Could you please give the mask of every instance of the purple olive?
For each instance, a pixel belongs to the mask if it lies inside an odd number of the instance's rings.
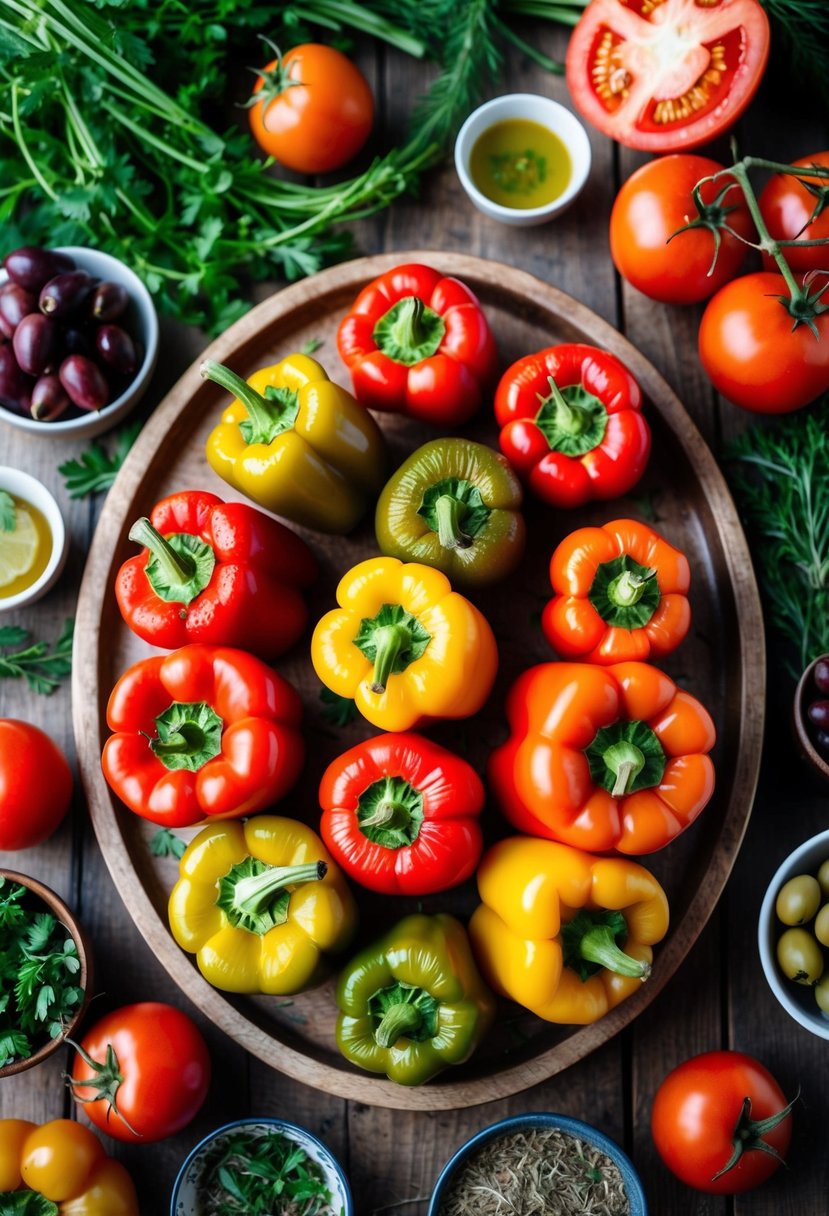
[[[135,344],[129,334],[119,326],[109,324],[100,326],[96,334],[96,348],[99,356],[107,365],[120,375],[134,376],[138,366],[138,358]]]
[[[95,360],[95,338],[93,334],[77,327],[69,327],[63,331],[63,351],[65,355],[80,354]]]
[[[0,345],[0,404],[16,411],[24,413],[29,411],[33,384],[33,380],[21,370],[15,358],[12,345]]]
[[[812,703],[808,706],[807,712],[809,719],[815,726],[821,730],[825,730],[829,729],[829,700],[820,700]]]
[[[10,280],[0,288],[0,330],[7,338],[12,338],[16,327],[24,317],[37,311],[37,300],[36,295]]]
[[[75,354],[64,359],[60,366],[59,378],[71,401],[81,409],[92,411],[101,409],[109,401],[109,388],[101,370],[88,358]]]
[[[94,279],[84,270],[74,270],[59,275],[49,280],[41,290],[39,298],[39,307],[42,313],[54,318],[65,320],[76,312],[84,302],[94,286]]]
[[[33,418],[40,421],[52,421],[61,415],[70,407],[71,403],[68,395],[62,384],[58,375],[54,374],[42,376],[36,381],[32,391],[30,411]]]
[[[820,659],[816,664],[813,675],[814,682],[817,688],[820,692],[829,694],[829,660],[825,659]]]
[[[8,254],[3,262],[3,266],[12,280],[28,291],[37,292],[51,279],[58,275],[74,269],[74,261],[66,255],[52,250],[36,247],[22,247]]]
[[[60,328],[55,322],[39,313],[33,313],[23,318],[15,330],[13,338],[13,345],[15,356],[19,365],[24,372],[36,376],[53,371],[57,365],[60,356],[62,336]]]
[[[99,322],[106,323],[119,319],[127,309],[129,302],[129,296],[122,284],[109,281],[105,281],[98,284],[90,298],[88,309],[90,317]]]

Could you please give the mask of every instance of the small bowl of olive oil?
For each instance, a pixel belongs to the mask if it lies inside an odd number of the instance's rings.
[[[516,226],[530,226],[547,222],[564,211],[576,198],[586,182],[591,164],[590,142],[582,124],[566,107],[549,98],[534,94],[508,94],[486,102],[470,114],[459,131],[455,146],[455,166],[462,186],[475,207],[491,218]]]
[[[54,497],[38,479],[14,467],[0,467],[0,613],[34,602],[52,587],[62,572],[67,554],[67,535],[62,515]]]

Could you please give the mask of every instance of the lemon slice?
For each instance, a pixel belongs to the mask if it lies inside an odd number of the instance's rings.
[[[15,528],[8,532],[0,532],[0,587],[4,587],[29,573],[37,561],[40,540],[34,520],[24,506],[16,504],[15,519]]]

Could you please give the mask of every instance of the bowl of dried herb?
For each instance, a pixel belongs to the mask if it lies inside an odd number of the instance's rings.
[[[271,1118],[252,1118],[227,1124],[212,1132],[193,1149],[183,1164],[173,1188],[169,1216],[223,1216],[230,1212],[244,1212],[246,1216],[354,1216],[354,1206],[348,1180],[338,1160],[327,1146],[307,1129],[283,1120]]]
[[[0,1079],[26,1070],[45,1060],[71,1035],[82,1018],[91,995],[91,958],[89,942],[81,925],[56,893],[32,877],[0,868]]]
[[[499,1216],[512,1211],[533,1214],[555,1213],[564,1216],[647,1216],[648,1208],[642,1184],[630,1159],[613,1140],[586,1122],[553,1113],[530,1113],[505,1119],[480,1131],[460,1148],[442,1170],[431,1196],[428,1216]]]

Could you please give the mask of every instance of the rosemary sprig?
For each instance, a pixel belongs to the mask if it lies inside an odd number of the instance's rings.
[[[18,626],[0,626],[0,648],[23,647],[0,656],[0,678],[23,678],[31,690],[42,695],[51,695],[59,686],[62,679],[70,674],[71,668],[74,620],[68,618],[57,641],[52,645],[44,641],[32,642],[30,631]]]

